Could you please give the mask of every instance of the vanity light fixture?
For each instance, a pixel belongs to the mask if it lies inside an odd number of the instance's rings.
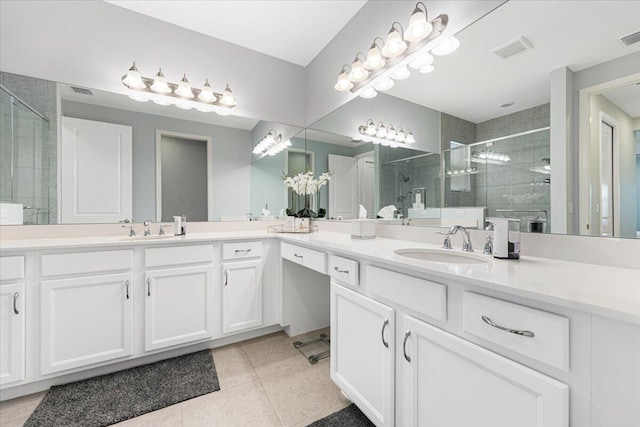
[[[293,144],[291,144],[290,140],[283,140],[282,134],[278,134],[274,129],[271,129],[266,136],[261,139],[255,146],[253,150],[253,154],[264,154],[272,156],[277,154]]]
[[[366,142],[371,142],[375,144],[380,144],[385,146],[398,147],[403,145],[412,144],[416,142],[411,130],[407,129],[405,132],[400,126],[396,130],[390,123],[387,127],[380,121],[377,125],[369,118],[365,124],[358,127],[358,134],[352,138]]]
[[[433,55],[444,55],[452,53],[459,47],[460,43],[454,36],[442,37],[448,23],[448,15],[441,14],[429,22],[426,5],[418,1],[411,16],[406,31],[398,21],[393,23],[384,41],[379,37],[375,37],[366,57],[359,52],[350,68],[350,72],[345,71],[349,65],[344,65],[339,75],[338,80],[334,88],[339,91],[350,91],[365,98],[373,98],[377,92],[390,89],[394,84],[392,79],[399,80],[408,78],[411,73],[409,68],[418,70],[422,73],[428,73],[435,70]],[[365,58],[363,63],[360,58],[360,54]]]
[[[504,164],[512,160],[509,155],[503,154],[497,152],[489,151],[486,152],[474,152],[472,155],[470,161],[478,163],[503,164]]]
[[[145,102],[151,100],[155,103],[163,106],[174,105],[182,109],[188,110],[194,108],[203,112],[215,112],[220,115],[228,115],[229,109],[235,107],[237,103],[228,84],[222,94],[214,92],[207,78],[201,89],[191,87],[185,73],[178,84],[168,82],[160,69],[153,79],[142,76],[138,70],[135,61],[126,74],[121,80],[124,85],[131,90],[129,97],[137,101]]]
[[[478,171],[476,167],[468,167],[470,168],[456,169],[452,170],[450,169],[446,171],[446,175],[449,176],[454,176],[467,175],[474,174]]]

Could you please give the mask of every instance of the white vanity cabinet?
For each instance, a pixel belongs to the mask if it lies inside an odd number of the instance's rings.
[[[212,338],[214,334],[214,306],[213,259],[213,245],[186,246],[166,247],[145,249],[144,300],[144,351],[151,351]]]
[[[25,378],[25,347],[26,341],[25,318],[25,285],[24,256],[8,256],[0,258],[0,386],[21,381]]]
[[[395,310],[370,298],[352,291],[332,281],[331,286],[331,378],[368,417],[377,426],[394,426],[394,412],[395,368],[394,364],[395,338]]]
[[[494,427],[559,427],[568,426],[568,386],[547,376],[410,316],[405,316],[404,321],[405,331],[403,335],[402,355],[399,370],[404,377],[404,389],[399,400],[403,402],[404,426],[424,426],[455,427],[459,426]]]
[[[116,250],[92,252],[56,254],[46,254],[42,256],[41,271],[42,280],[39,287],[40,305],[40,374],[44,375],[107,361],[131,356],[133,349],[133,291],[132,250]]]

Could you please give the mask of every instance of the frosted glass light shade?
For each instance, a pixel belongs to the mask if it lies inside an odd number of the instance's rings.
[[[124,79],[122,80],[124,84],[131,88],[140,89],[145,88],[146,86],[142,79],[142,77],[137,68],[134,61],[132,67],[128,71]]]
[[[382,80],[377,84],[375,85],[375,89],[379,91],[384,91],[389,89],[394,86],[394,82],[391,78],[387,77]]]
[[[407,67],[403,67],[394,72],[391,76],[391,78],[395,80],[403,80],[409,77],[410,77],[410,72]]]
[[[176,94],[180,96],[185,98],[189,98],[189,99],[194,97],[194,95],[191,89],[191,86],[187,79],[185,74],[178,84],[178,88],[175,91]]]
[[[201,90],[200,94],[198,95],[198,99],[204,102],[210,103],[215,101],[217,99],[207,79]]]
[[[362,63],[358,58],[353,63],[351,67],[351,71],[348,76],[349,80],[353,82],[359,82],[365,80],[369,76],[369,72],[365,69]]]
[[[452,36],[444,40],[430,51],[435,55],[442,56],[450,54],[457,50],[460,44],[460,43],[456,38]]]
[[[416,141],[413,135],[411,130],[407,130],[405,134],[405,142],[409,144],[415,143]]]
[[[230,89],[228,84],[227,84],[222,96],[221,100],[220,98],[220,103],[226,106],[235,106],[237,103]]]
[[[336,84],[334,88],[339,91],[346,91],[351,89],[354,87],[353,83],[349,80],[348,75],[346,71],[342,71],[339,76]]]
[[[363,65],[365,69],[372,70],[376,70],[381,68],[385,65],[385,61],[382,55],[380,50],[377,45],[373,44],[371,48],[368,53],[367,58]]]
[[[157,93],[165,94],[173,92],[168,85],[165,77],[160,69],[156,75],[154,79],[154,83],[151,85],[150,89]]]
[[[410,42],[414,42],[419,41],[425,38],[431,33],[433,28],[431,24],[427,21],[427,17],[425,12],[418,8],[416,8],[413,13],[410,19],[408,28],[405,34],[405,40]]]
[[[402,38],[400,34],[393,26],[388,34],[384,45],[382,51],[382,55],[388,58],[393,58],[398,56],[403,53],[407,48],[407,44]]]

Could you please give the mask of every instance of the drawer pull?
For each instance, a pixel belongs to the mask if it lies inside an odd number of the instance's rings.
[[[249,253],[252,249],[250,248],[248,249],[237,249],[236,248],[235,253]]]
[[[151,295],[150,292],[151,278],[147,278],[147,296],[150,296]]]
[[[343,274],[349,274],[349,270],[343,270],[339,269],[336,265],[334,268],[334,270],[337,272]]]
[[[511,333],[522,336],[529,337],[534,337],[535,335],[533,332],[525,330],[516,330],[501,326],[493,322],[490,318],[486,316],[481,316],[482,320],[487,324],[495,328]]]
[[[14,314],[18,315],[19,313],[19,311],[17,307],[17,300],[20,294],[18,293],[20,292],[15,292],[13,296],[13,308]]]
[[[126,299],[130,299],[129,289],[130,285],[130,281],[128,280],[125,281],[126,293]]]
[[[224,273],[224,286],[227,286],[228,284],[228,278],[229,270],[225,270]]]
[[[294,257],[298,258],[303,259],[303,255],[299,255],[294,253],[294,255],[293,253]]]
[[[389,347],[389,346],[388,342],[385,341],[384,334],[386,328],[389,324],[389,319],[385,319],[382,326],[381,335],[383,345],[387,348]]]
[[[406,361],[410,363],[411,361],[411,359],[409,355],[407,354],[406,349],[406,345],[407,341],[411,334],[410,330],[407,330],[404,335],[403,346],[403,351],[404,357],[406,360]]]

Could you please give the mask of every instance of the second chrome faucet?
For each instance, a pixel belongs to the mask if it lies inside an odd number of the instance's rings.
[[[468,231],[463,226],[459,225],[454,225],[446,232],[436,232],[436,233],[444,235],[445,239],[443,243],[443,249],[452,249],[451,241],[450,236],[457,234],[458,231],[460,231],[463,237],[463,242],[462,251],[468,252],[472,252],[474,251]]]

